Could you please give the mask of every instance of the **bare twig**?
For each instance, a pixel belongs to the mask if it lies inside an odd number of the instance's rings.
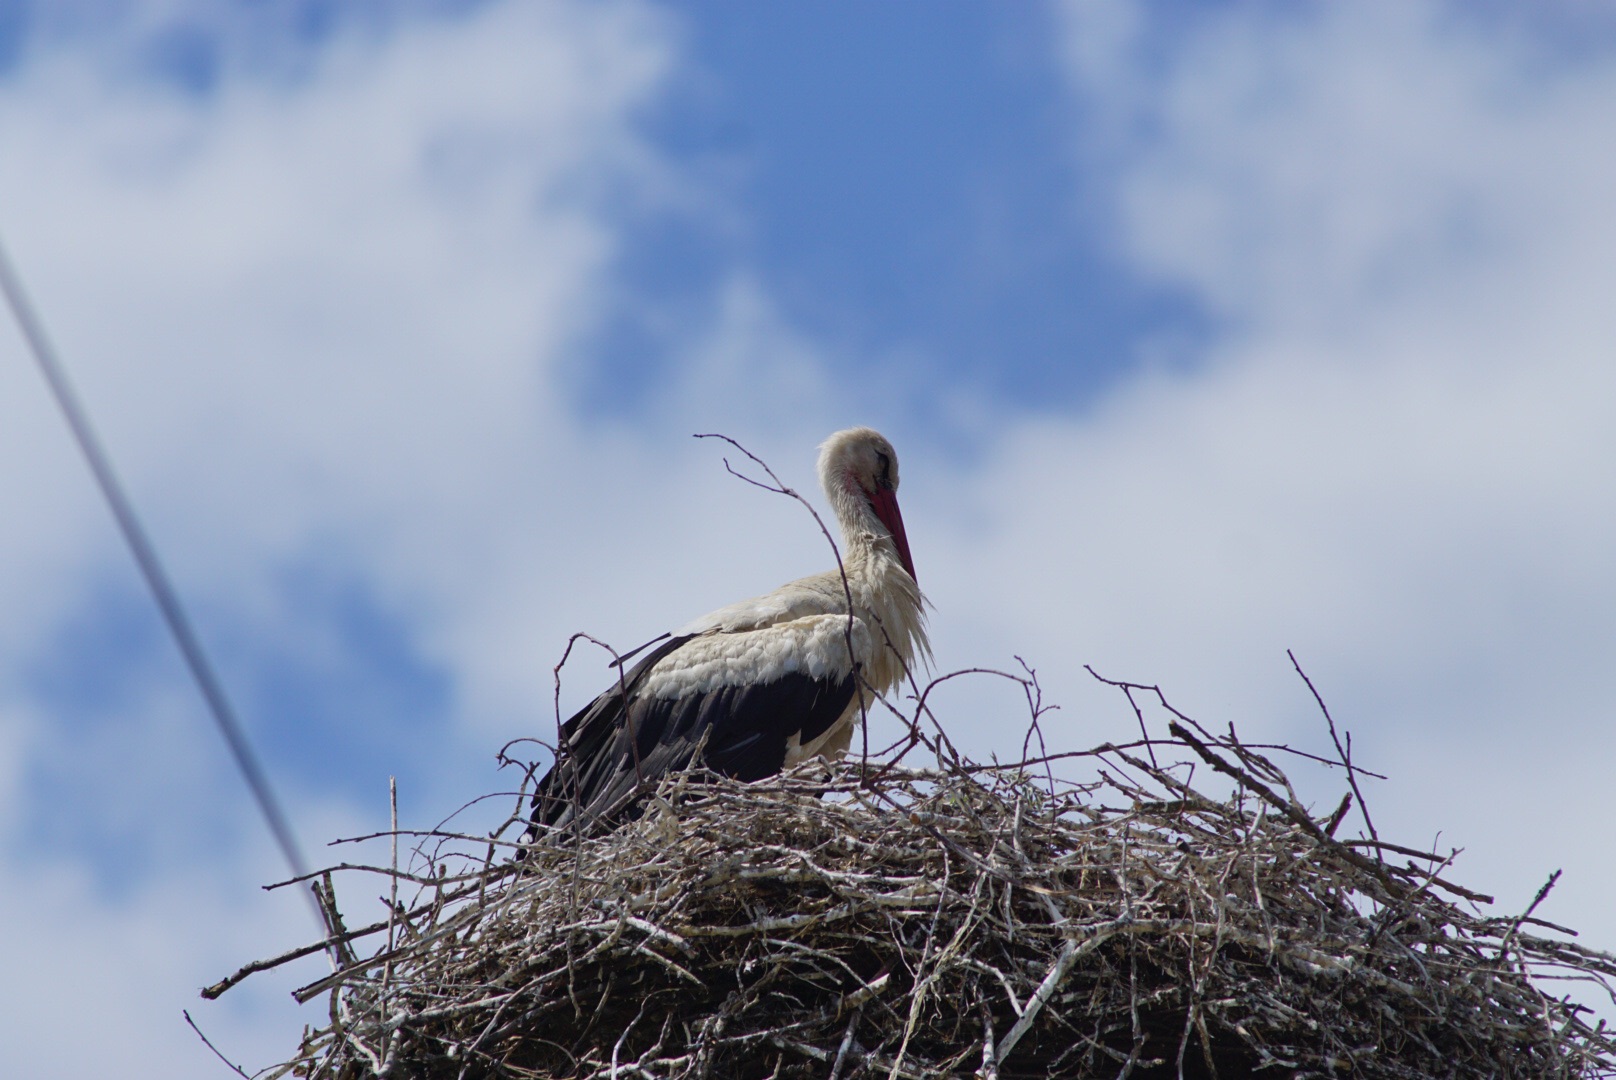
[[[182,1010],[182,1015],[186,1022],[206,1046],[222,1062],[239,1075],[250,1080],[249,1075],[238,1065],[227,1058],[208,1038],[197,1025],[187,1010]]]
[[[1353,795],[1357,797],[1358,805],[1371,839],[1378,842],[1380,838],[1370,816],[1367,803],[1357,782],[1357,771],[1352,760],[1351,749],[1351,733],[1347,732],[1345,745],[1339,736],[1329,709],[1310,678],[1302,668],[1292,651],[1287,649],[1287,655],[1298,675],[1302,678],[1327,722],[1329,732],[1347,776]]]

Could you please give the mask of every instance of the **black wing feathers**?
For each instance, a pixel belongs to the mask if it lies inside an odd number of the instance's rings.
[[[562,745],[557,748],[557,761],[538,784],[531,802],[531,819],[536,823],[555,825],[570,819],[572,808],[580,805],[588,807],[610,778],[610,749],[620,733],[624,696],[632,697],[641,680],[655,664],[690,640],[692,635],[670,638],[646,656],[609,689],[561,726]]]
[[[826,732],[852,700],[854,683],[851,675],[837,682],[793,672],[766,684],[723,688],[702,698],[704,721],[699,728],[711,727],[704,756],[706,764],[715,771],[750,783],[778,773],[783,767],[789,736],[800,733],[800,742],[806,742]]]
[[[704,764],[715,771],[750,783],[781,771],[790,737],[796,733],[804,743],[826,732],[851,702],[856,684],[852,674],[838,680],[790,672],[768,683],[724,686],[675,698],[657,698],[635,693],[639,683],[651,667],[691,639],[683,636],[662,644],[625,675],[622,686],[613,686],[563,726],[566,751],[539,784],[533,800],[533,822],[553,826],[568,824],[580,809],[586,821],[613,820],[629,809],[644,785],[652,785],[664,775],[690,766],[705,736]]]

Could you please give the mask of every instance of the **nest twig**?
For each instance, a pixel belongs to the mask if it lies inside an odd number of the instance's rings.
[[[1179,718],[1168,741],[1096,749],[1097,780],[1064,784],[1043,767],[973,765],[942,751],[938,767],[813,765],[752,786],[693,772],[665,781],[642,817],[603,837],[549,836],[527,846],[440,834],[426,866],[357,868],[416,894],[381,923],[345,932],[343,968],[297,992],[302,1000],[327,996],[331,1020],[270,1074],[346,1080],[376,1077],[998,1077],[1164,1076],[1616,1077],[1616,1040],[1584,1007],[1548,992],[1553,979],[1584,980],[1611,994],[1616,959],[1539,931],[1554,928],[1530,916],[1485,916],[1478,895],[1446,879],[1449,858],[1373,839],[1334,839],[1346,804],[1320,819],[1303,808],[1269,755]],[[1203,795],[1161,760],[1168,752],[1203,762],[1233,781],[1228,797]],[[216,993],[287,956],[249,966],[208,992]],[[386,933],[385,943],[359,958],[351,942]]]

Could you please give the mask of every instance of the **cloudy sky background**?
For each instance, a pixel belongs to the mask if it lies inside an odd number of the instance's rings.
[[[823,542],[800,508],[729,479],[704,430],[736,436],[807,490],[817,441],[851,422],[881,427],[903,454],[904,506],[942,670],[1028,660],[1060,708],[1046,729],[1065,748],[1128,735],[1133,713],[1081,669],[1155,683],[1203,723],[1322,751],[1328,737],[1284,650],[1294,648],[1368,765],[1391,776],[1369,792],[1383,834],[1467,849],[1453,875],[1518,912],[1553,869],[1567,873],[1539,913],[1614,949],[1616,550],[1616,19],[1595,3],[1120,4],[808,3],[15,2],[0,3],[0,235],[4,235],[315,859],[327,840],[384,826],[390,774],[406,821],[425,826],[511,779],[493,766],[499,745],[551,725],[551,669],[575,629],[629,647],[702,611],[825,565]],[[0,333],[0,1051],[19,1076],[219,1077],[224,1071],[182,1023],[182,1007],[250,1070],[286,1056],[306,1020],[285,991],[320,974],[320,959],[201,1004],[196,988],[313,933],[299,898],[258,888],[284,872],[17,337]],[[978,755],[1019,751],[1022,707],[1007,685],[954,683],[936,702],[961,742]],[[588,698],[605,672],[590,656],[569,667],[563,706]],[[1306,775],[1308,793],[1333,802],[1340,777]]]

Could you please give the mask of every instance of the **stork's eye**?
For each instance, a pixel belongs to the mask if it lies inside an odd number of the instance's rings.
[[[877,451],[877,456],[879,468],[878,473],[878,482],[882,488],[891,488],[891,461],[889,455],[883,452]]]

